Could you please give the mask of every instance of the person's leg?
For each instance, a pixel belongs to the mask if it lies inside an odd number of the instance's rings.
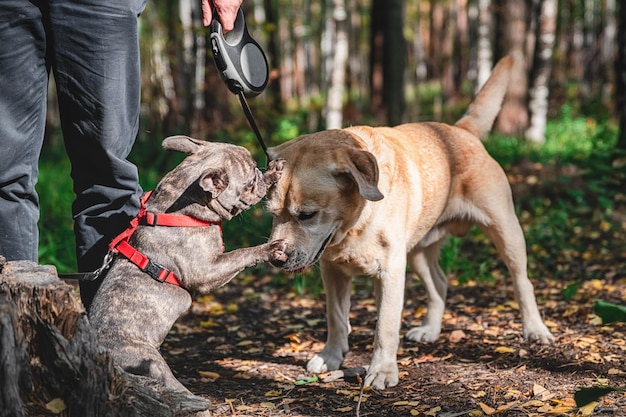
[[[72,165],[72,175],[76,197],[72,207],[75,224],[78,269],[82,272],[92,271],[100,267],[111,239],[125,229],[138,210],[141,191],[136,167],[126,159],[131,149],[138,131],[140,104],[140,84],[138,30],[137,19],[145,4],[145,0],[50,0],[51,30],[54,40],[52,66],[57,86],[62,127],[67,151]],[[81,297],[87,310],[100,283],[84,281],[81,285]]]
[[[44,135],[48,74],[45,61],[46,39],[41,10],[30,1],[24,0],[1,0],[0,5],[0,86],[0,254],[8,260],[25,260],[38,261],[38,234],[39,204],[35,188],[38,172],[38,162]]]

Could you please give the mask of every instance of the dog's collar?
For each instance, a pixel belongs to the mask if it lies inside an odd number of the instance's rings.
[[[145,204],[153,192],[151,191],[144,194],[141,199],[141,204],[139,212],[135,218],[131,220],[130,224],[126,230],[112,240],[109,246],[110,253],[118,253],[122,255],[154,279],[160,282],[166,282],[180,287],[180,282],[174,273],[163,266],[155,262],[129,244],[129,240],[139,225],[178,227],[200,227],[216,225],[220,226],[220,238],[222,233],[221,222],[216,222],[201,220],[190,216],[167,213],[156,213],[147,211]],[[222,243],[222,251],[225,249]]]

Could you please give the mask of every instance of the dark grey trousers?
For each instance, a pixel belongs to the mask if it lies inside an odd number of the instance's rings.
[[[38,161],[43,143],[46,115],[46,101],[49,73],[53,72],[57,86],[61,123],[66,150],[70,160],[75,198],[72,208],[76,241],[76,252],[79,271],[92,271],[100,266],[112,238],[123,230],[138,210],[140,192],[137,170],[127,159],[138,131],[140,92],[138,17],[145,5],[145,0],[0,0],[0,254],[11,260],[38,260],[38,237],[39,201],[35,189],[38,173]],[[87,307],[98,285],[81,283],[81,295]]]

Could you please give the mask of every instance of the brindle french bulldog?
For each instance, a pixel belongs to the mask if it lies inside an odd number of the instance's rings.
[[[191,306],[192,294],[206,293],[227,283],[244,269],[263,262],[286,260],[283,241],[278,240],[258,246],[223,252],[221,222],[229,220],[261,200],[269,187],[280,179],[284,160],[271,161],[264,175],[260,171],[246,148],[229,144],[207,142],[183,136],[173,136],[162,141],[165,149],[183,152],[188,155],[177,167],[164,176],[145,204],[146,211],[151,212],[186,215],[202,221],[213,222],[207,227],[167,227],[139,225],[128,243],[156,263],[170,270],[178,279],[180,286],[158,281],[124,257],[117,255],[96,294],[89,312],[90,321],[97,332],[99,343],[110,350],[114,363],[131,373],[151,377],[161,381],[169,388],[190,393],[174,376],[158,350],[175,321]]]

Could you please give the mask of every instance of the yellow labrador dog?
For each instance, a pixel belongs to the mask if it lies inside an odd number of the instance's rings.
[[[287,260],[279,265],[287,271],[298,272],[319,260],[327,299],[327,341],[323,350],[308,362],[307,371],[318,373],[338,369],[348,351],[349,317],[351,281],[354,276],[374,276],[378,314],[372,359],[365,380],[366,385],[378,388],[395,386],[398,382],[397,352],[399,341],[407,260],[411,268],[423,281],[429,295],[428,312],[422,325],[408,331],[405,337],[414,341],[431,342],[439,338],[447,288],[447,279],[438,263],[439,252],[446,235],[462,236],[476,223],[493,242],[512,276],[522,315],[525,340],[549,343],[555,340],[540,316],[531,283],[527,276],[525,239],[514,210],[510,186],[502,169],[488,154],[480,140],[490,129],[500,109],[509,81],[510,71],[516,60],[507,56],[498,63],[488,81],[470,106],[468,112],[454,125],[433,122],[404,124],[396,127],[352,127],[340,130],[328,130],[302,136],[270,149],[271,158],[284,158],[286,162],[281,179],[269,193],[268,208],[273,217],[273,228],[270,241],[285,240]]]

